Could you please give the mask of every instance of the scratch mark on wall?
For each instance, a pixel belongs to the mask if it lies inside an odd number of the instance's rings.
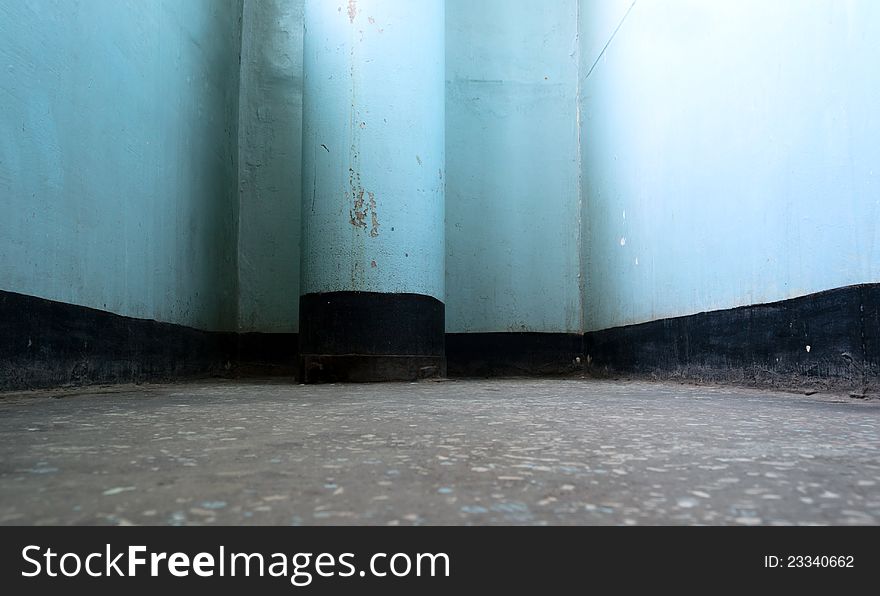
[[[600,60],[601,60],[611,43],[636,4],[637,0],[634,0],[613,32],[586,74],[583,80],[586,81],[590,76]]]

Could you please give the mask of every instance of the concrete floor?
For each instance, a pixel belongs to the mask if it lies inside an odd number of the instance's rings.
[[[283,382],[212,381],[204,383],[111,388],[8,396],[0,401],[0,524],[844,524],[876,524],[880,518],[880,402],[727,388],[582,380],[509,380],[306,386]]]

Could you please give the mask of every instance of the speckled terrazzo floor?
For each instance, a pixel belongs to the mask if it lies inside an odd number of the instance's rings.
[[[876,524],[880,519],[880,403],[837,396],[808,396],[743,389],[581,380],[508,380],[305,386],[283,381],[253,382],[216,380],[210,382],[9,395],[0,400],[0,524],[847,524]]]

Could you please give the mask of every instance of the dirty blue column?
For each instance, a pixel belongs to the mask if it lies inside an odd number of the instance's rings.
[[[398,380],[445,375],[444,330],[444,217],[445,121],[444,0],[306,0],[304,17],[303,200],[302,295],[300,299],[300,347],[305,382]]]

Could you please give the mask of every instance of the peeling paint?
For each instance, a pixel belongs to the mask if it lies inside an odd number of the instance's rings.
[[[380,223],[379,225],[376,209],[376,203],[374,195],[372,192],[368,192],[370,200],[369,204],[371,215],[371,221],[372,227],[370,233],[370,237],[376,237],[380,234],[378,230]]]
[[[364,201],[364,191],[361,189],[356,195],[353,208],[350,212],[350,221],[352,226],[366,228],[366,211],[363,207]]]
[[[355,186],[353,181],[352,193],[353,197],[353,205],[349,212],[350,224],[356,228],[368,229],[367,215],[370,214],[370,230],[369,235],[374,238],[379,235],[378,229],[380,225],[378,219],[376,199],[374,193],[370,191],[366,191],[361,187]],[[352,173],[352,181],[359,178],[351,169]]]
[[[353,23],[356,17],[357,13],[357,4],[356,0],[349,0],[348,5],[348,16],[350,20],[350,23]]]
[[[369,15],[368,19],[368,23],[375,26],[376,25],[376,21],[374,17]],[[377,32],[381,35],[384,31],[384,29],[380,27],[376,27]]]

